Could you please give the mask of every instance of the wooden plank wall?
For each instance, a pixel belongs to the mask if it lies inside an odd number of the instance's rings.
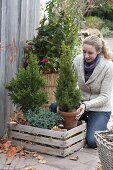
[[[0,138],[4,135],[6,128],[6,124],[8,116],[12,110],[14,106],[12,104],[9,100],[7,93],[5,89],[5,84],[10,81],[12,77],[14,77],[18,69],[21,64],[21,62],[23,55],[23,46],[26,40],[31,38],[36,34],[36,30],[35,30],[38,26],[39,25],[40,11],[40,0],[0,0]]]

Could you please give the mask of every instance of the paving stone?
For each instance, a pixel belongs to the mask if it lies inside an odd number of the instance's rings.
[[[63,170],[58,168],[57,168],[49,166],[50,165],[44,165],[46,164],[42,165],[44,164],[40,164],[36,166],[34,166],[33,167],[37,169],[35,170]],[[28,166],[27,168],[32,167],[32,166]],[[26,168],[25,168],[21,170],[26,170]]]
[[[85,148],[83,149],[82,149],[78,152],[82,152],[91,154],[95,156],[98,156],[98,150],[97,149]]]
[[[92,149],[85,149],[78,151],[69,156],[68,156],[64,158],[53,156],[43,154],[39,154],[45,157],[44,158],[48,161],[46,162],[48,163],[44,164],[39,163],[37,159],[35,158],[29,158],[25,159],[21,157],[21,158],[16,157],[12,162],[10,158],[7,163],[9,162],[10,163],[11,161],[10,169],[8,170],[26,170],[28,166],[29,167],[35,167],[36,169],[37,170],[85,170],[89,169],[90,170],[94,170],[95,167],[98,161],[98,158],[97,151]],[[0,158],[0,170],[3,170],[3,164],[4,164],[5,158],[5,157],[3,154]],[[76,161],[70,160],[70,156],[71,157],[73,156],[77,156],[80,158]],[[4,170],[7,170],[10,167],[7,165],[5,165],[5,169]]]

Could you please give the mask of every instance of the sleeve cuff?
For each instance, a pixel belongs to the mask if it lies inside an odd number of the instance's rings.
[[[85,104],[85,111],[88,111],[90,107],[90,105],[88,101],[86,101],[82,103]]]

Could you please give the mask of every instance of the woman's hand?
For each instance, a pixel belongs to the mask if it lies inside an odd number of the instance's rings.
[[[86,106],[83,102],[83,104],[81,104],[79,108],[77,110],[78,113],[76,117],[74,118],[77,120],[79,120],[81,116],[84,112],[86,108]]]

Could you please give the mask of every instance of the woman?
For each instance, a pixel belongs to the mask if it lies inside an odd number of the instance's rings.
[[[77,56],[74,60],[74,65],[76,69],[78,76],[78,85],[82,92],[82,103],[79,108],[80,112],[80,114],[75,118],[78,119],[85,120],[87,123],[86,141],[89,147],[95,148],[96,147],[96,143],[94,135],[95,131],[99,131],[106,130],[107,128],[107,124],[109,120],[111,113],[110,98],[113,85],[113,64],[111,60],[111,54],[108,52],[104,42],[102,39],[96,36],[89,36],[83,40],[83,55]]]
[[[83,54],[76,57],[75,56],[74,62],[74,66],[78,76],[78,83],[80,90],[81,88],[82,96],[82,103],[78,109],[79,111],[80,109],[80,114],[76,116],[76,119],[85,120],[87,123],[86,141],[89,147],[94,148],[96,148],[96,141],[94,136],[95,132],[95,131],[99,131],[106,130],[107,128],[107,124],[110,118],[111,112],[110,100],[112,88],[113,86],[113,64],[111,59],[111,55],[105,45],[104,41],[100,38],[96,36],[92,35],[94,36],[89,36],[84,39],[83,42]],[[50,106],[50,110],[56,112],[57,110],[57,104],[55,103]]]

